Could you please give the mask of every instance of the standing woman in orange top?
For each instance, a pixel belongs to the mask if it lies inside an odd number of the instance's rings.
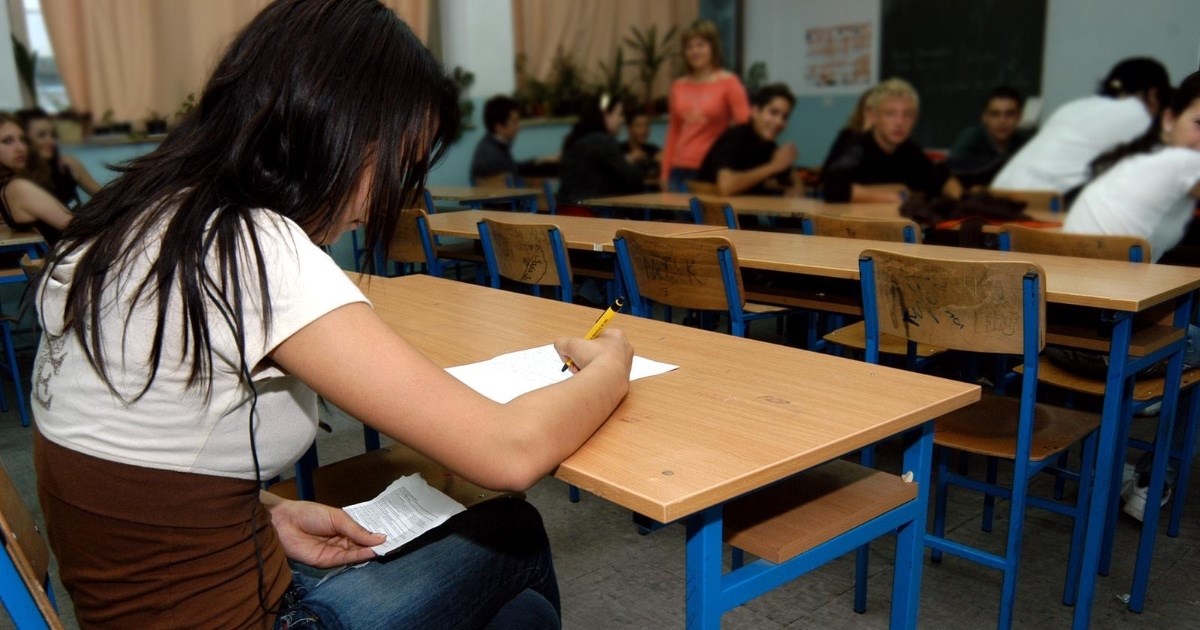
[[[662,164],[662,178],[668,190],[685,191],[685,181],[694,179],[702,162],[710,147],[730,126],[747,122],[750,114],[749,100],[745,89],[737,76],[723,69],[723,63],[717,31],[711,21],[699,21],[683,32],[681,40],[687,74],[673,82],[669,98],[669,120]]]

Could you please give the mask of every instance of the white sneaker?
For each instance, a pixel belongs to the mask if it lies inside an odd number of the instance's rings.
[[[1148,495],[1148,486],[1137,486],[1135,480],[1131,480],[1124,484],[1121,495],[1124,502],[1123,511],[1140,522],[1144,520],[1145,507]],[[1164,491],[1160,506],[1165,506],[1168,502],[1172,493],[1172,489],[1168,486]]]

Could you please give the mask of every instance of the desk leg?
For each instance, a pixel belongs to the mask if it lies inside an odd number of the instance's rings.
[[[689,517],[686,522],[686,627],[690,630],[720,630],[722,609],[721,595],[723,507],[718,504]]]
[[[913,482],[918,484],[917,506],[913,520],[898,529],[895,560],[890,627],[894,629],[915,629],[917,624],[923,565],[927,510],[930,493],[933,444],[933,422],[928,422],[906,434],[903,470],[914,474]]]
[[[1112,331],[1110,364],[1100,425],[1093,484],[1087,515],[1087,527],[1079,573],[1080,577],[1072,627],[1076,630],[1085,630],[1089,629],[1096,580],[1112,482],[1112,472],[1117,452],[1122,452],[1117,443],[1124,405],[1125,369],[1131,335],[1133,314],[1122,312],[1117,314]],[[1088,470],[1080,474],[1090,474]]]

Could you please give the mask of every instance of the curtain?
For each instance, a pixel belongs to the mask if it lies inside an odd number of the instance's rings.
[[[626,65],[622,73],[623,82],[640,99],[645,96],[636,65],[628,63],[639,58],[640,54],[624,42],[636,25],[641,31],[655,25],[659,40],[673,25],[683,29],[698,18],[700,0],[513,0],[515,45],[517,56],[524,59],[523,74],[518,79],[550,80],[553,76],[555,59],[560,51],[571,59],[582,72],[586,81],[595,84],[604,81],[600,63],[611,66],[618,48],[623,48]],[[670,44],[672,52],[660,69],[652,90],[653,98],[666,96],[671,80],[683,67],[679,52],[678,31]]]
[[[98,119],[110,112],[115,121],[141,121],[153,113],[170,118],[189,94],[199,92],[226,45],[270,0],[40,0],[59,71],[73,110],[90,112]],[[384,4],[395,10],[424,42],[428,26],[430,0],[384,0]]]

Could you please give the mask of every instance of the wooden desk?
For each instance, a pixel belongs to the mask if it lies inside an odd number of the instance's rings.
[[[568,249],[592,251],[613,251],[611,244],[617,229],[627,228],[662,236],[671,236],[724,230],[718,226],[602,218],[564,215],[541,215],[500,211],[470,210],[466,211],[439,213],[429,216],[429,225],[435,235],[474,239],[479,239],[477,223],[484,218],[517,223],[553,224],[559,226]]]
[[[1162,360],[1169,360],[1173,371],[1181,364],[1184,345],[1184,326],[1189,319],[1191,298],[1200,286],[1200,269],[1192,268],[938,246],[871,241],[728,229],[720,233],[735,245],[742,267],[857,281],[859,253],[871,248],[925,256],[981,261],[1014,259],[1035,262],[1046,272],[1047,302],[1098,309],[1104,330],[1093,330],[1095,345],[1089,346],[1109,353],[1109,370],[1102,413],[1096,467],[1097,472],[1090,503],[1074,627],[1079,630],[1089,627],[1103,533],[1108,515],[1107,506],[1117,468],[1123,463],[1127,428],[1122,420],[1127,378]],[[1174,326],[1152,326],[1134,330],[1134,317],[1141,311],[1174,301]],[[1139,555],[1152,553],[1158,510],[1147,510]],[[1163,409],[1164,417],[1175,407],[1180,379],[1168,377]],[[1149,572],[1149,560],[1139,561],[1139,572]],[[1047,343],[1060,341],[1051,329],[1047,331]]]
[[[920,427],[922,435],[911,448],[918,449],[932,441],[928,419],[972,403],[980,398],[977,386],[651,320],[623,316],[614,323],[626,333],[640,355],[680,365],[680,370],[631,383],[629,394],[604,426],[555,472],[558,478],[659,522],[688,520],[688,627],[718,628],[723,585],[720,568],[723,503],[889,436]],[[598,313],[595,309],[423,276],[371,280],[364,288],[381,318],[441,366],[452,366],[546,343],[561,334],[588,329]],[[900,588],[919,589],[923,531],[910,533],[896,546]],[[904,593],[913,606],[902,604],[903,618],[892,627],[915,627],[917,590]],[[927,481],[929,471],[918,463],[909,469]],[[763,568],[755,562],[739,570],[751,574]],[[738,378],[730,376],[730,361],[737,360]],[[928,483],[921,483],[921,497],[926,498]],[[864,396],[862,392],[887,392],[880,396]]]
[[[541,194],[542,190],[530,188],[484,187],[474,187],[470,186],[458,187],[441,186],[427,188],[435,201],[454,201],[463,206],[479,209],[485,203],[506,203],[510,202],[520,204],[527,210],[532,212],[536,207],[537,195]]]
[[[699,197],[704,200],[728,203],[739,213],[791,217],[799,217],[816,214],[853,218],[900,218],[898,203],[828,203],[817,199],[762,196],[737,196],[725,197],[679,193],[663,192],[589,199],[582,203],[586,206],[617,208],[641,208],[659,210],[690,211],[689,203],[692,197]],[[1049,222],[1061,222],[1065,215],[1038,209],[1027,209],[1026,214],[1036,221]]]

